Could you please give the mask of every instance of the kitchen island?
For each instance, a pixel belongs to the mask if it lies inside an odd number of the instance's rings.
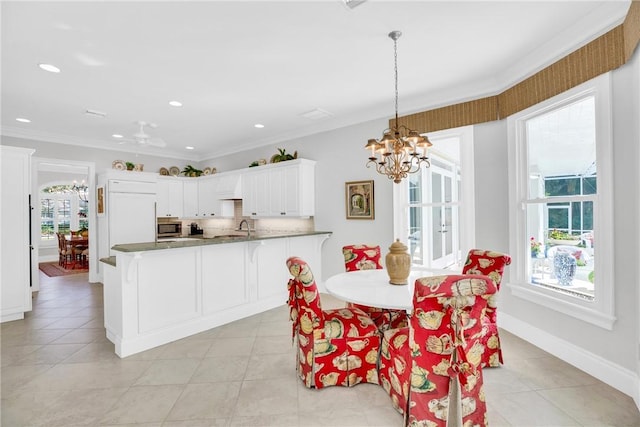
[[[287,299],[287,284],[289,277],[285,262],[289,256],[299,256],[306,260],[316,274],[319,287],[324,289],[320,277],[322,244],[330,236],[331,232],[305,232],[288,234],[244,236],[229,236],[171,241],[126,244],[113,246],[116,256],[102,259],[104,270],[104,307],[107,338],[115,344],[116,355],[124,357],[283,305]]]

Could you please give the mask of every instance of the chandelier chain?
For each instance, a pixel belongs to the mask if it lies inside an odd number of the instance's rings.
[[[394,126],[397,127],[398,125],[398,114],[399,104],[398,100],[399,96],[398,85],[398,71],[397,48],[397,39],[394,39],[394,65],[395,87],[395,121]]]
[[[366,167],[373,165],[378,173],[386,176],[395,183],[399,183],[410,174],[419,172],[422,166],[429,167],[430,163],[428,155],[428,148],[432,145],[428,138],[404,125],[400,125],[398,115],[399,105],[398,74],[398,57],[397,40],[403,34],[399,31],[392,31],[387,35],[394,41],[394,59],[395,119],[393,125],[383,131],[382,139],[369,139],[365,148],[371,151]]]

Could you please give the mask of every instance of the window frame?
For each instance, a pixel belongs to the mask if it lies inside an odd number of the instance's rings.
[[[45,199],[53,200],[53,217],[49,219],[53,222],[53,234],[52,238],[48,239],[43,238],[41,231],[39,235],[40,246],[45,247],[54,247],[58,245],[57,239],[54,234],[59,231],[60,216],[59,201],[64,200],[69,202],[69,230],[79,230],[81,221],[87,221],[87,228],[90,221],[88,216],[81,219],[77,214],[80,210],[80,201],[76,193],[49,193],[42,191],[46,188],[58,185],[72,185],[67,182],[55,182],[42,185],[39,192],[38,206],[40,230],[45,219],[42,212],[42,204]],[[76,215],[72,214],[76,211]],[[87,202],[87,207],[90,205]]]
[[[606,73],[556,96],[515,114],[507,118],[508,138],[509,213],[509,250],[512,257],[512,263],[510,267],[510,281],[506,286],[514,296],[521,298],[611,331],[616,320],[614,303],[613,236],[613,172],[611,83],[610,74]],[[578,196],[593,200],[593,227],[594,237],[597,242],[597,255],[595,259],[594,299],[590,301],[557,291],[534,285],[528,282],[529,245],[526,216],[527,206],[536,200],[529,198],[528,188],[529,180],[526,138],[526,120],[557,109],[592,95],[595,101],[597,182],[597,192],[595,196]],[[554,197],[555,202],[565,201],[564,197]]]

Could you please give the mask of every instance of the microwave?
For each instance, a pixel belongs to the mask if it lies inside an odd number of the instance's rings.
[[[177,221],[173,222],[157,222],[157,238],[170,237],[180,237],[182,234],[182,223]]]

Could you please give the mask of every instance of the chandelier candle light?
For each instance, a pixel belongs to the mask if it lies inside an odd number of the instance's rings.
[[[87,194],[88,186],[86,185],[84,180],[79,184],[74,179],[73,183],[72,190],[76,192],[78,195],[80,200],[84,201],[85,203],[88,199],[87,198]]]
[[[366,167],[374,164],[378,173],[385,175],[396,183],[400,183],[408,174],[418,172],[421,166],[429,167],[430,163],[427,154],[428,148],[433,145],[426,136],[422,136],[418,132],[403,125],[398,125],[398,77],[397,54],[397,41],[402,34],[400,31],[393,31],[387,35],[394,41],[395,105],[395,117],[394,126],[385,130],[381,139],[369,139],[365,147],[372,152]]]

